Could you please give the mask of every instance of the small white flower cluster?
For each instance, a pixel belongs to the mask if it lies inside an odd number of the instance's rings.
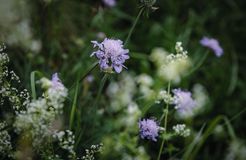
[[[69,152],[70,156],[70,158],[74,157],[75,155],[74,147],[75,141],[75,136],[74,136],[72,131],[68,130],[64,130],[66,131],[58,131],[60,132],[56,131],[53,135],[53,138],[58,140],[59,142],[60,147],[63,149],[67,150]]]
[[[32,144],[35,148],[39,148],[39,146],[42,146],[42,143],[53,134],[52,129],[52,124],[55,120],[58,115],[62,112],[63,104],[64,101],[67,94],[67,90],[60,81],[57,76],[56,74],[51,81],[47,79],[45,81],[41,79],[42,86],[45,90],[44,97],[34,100],[27,104],[27,108],[19,113],[16,118],[15,124],[14,124],[16,132],[19,133],[23,132],[27,133],[24,135],[29,136],[29,134],[32,138]],[[47,85],[43,82],[45,82],[51,85]]]
[[[156,103],[161,103],[159,102],[163,100],[166,104],[173,104],[173,103],[175,99],[171,94],[167,94],[169,93],[165,90],[162,90],[158,93]]]
[[[10,154],[8,153],[12,150],[11,139],[11,138],[7,131],[3,129],[6,127],[6,123],[2,122],[0,122],[0,153],[1,155],[5,155]]]
[[[135,78],[131,75],[126,73],[122,73],[120,77],[120,81],[115,82],[111,82],[107,89],[107,95],[109,96],[110,100],[110,106],[112,110],[117,112],[118,111],[122,109],[122,107],[125,107],[129,105],[133,101],[132,99],[136,91],[136,85],[134,79]]]
[[[86,155],[81,158],[81,160],[95,160],[95,154],[102,151],[103,144],[99,144],[97,145],[93,145],[89,148],[91,149],[87,149],[85,150],[86,154]]]
[[[153,81],[152,77],[146,74],[142,74],[136,77],[136,81],[139,85],[139,87],[140,91],[146,99],[152,99],[154,97],[155,93],[153,89],[150,88],[153,86]]]
[[[191,63],[186,51],[183,49],[182,44],[181,42],[177,42],[175,47],[176,53],[177,54],[170,54],[166,51],[163,49],[157,48],[159,49],[154,49],[151,54],[151,60],[156,64],[157,68],[157,72],[158,76],[167,81],[171,81],[175,83],[179,83],[181,81],[181,77],[185,74],[190,66]]]
[[[20,83],[20,79],[19,78],[15,73],[14,71],[9,71],[8,67],[7,66],[9,62],[9,58],[8,56],[4,51],[6,47],[3,45],[4,46],[0,46],[0,96],[2,97],[0,103],[0,105],[3,105],[6,99],[10,102],[12,107],[16,113],[18,113],[21,107],[26,105],[29,101],[30,96],[26,89],[20,92],[17,88],[15,88],[13,84],[16,82],[18,84]]]
[[[183,137],[188,137],[190,134],[190,129],[187,129],[185,124],[178,124],[174,126],[173,125],[173,129],[175,133],[175,134]]]

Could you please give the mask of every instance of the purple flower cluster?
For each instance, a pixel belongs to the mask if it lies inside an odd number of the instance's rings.
[[[143,139],[145,138],[153,141],[157,141],[156,137],[158,137],[159,127],[157,123],[157,122],[152,119],[142,119],[144,120],[140,120],[138,124],[139,126],[140,133],[140,137]]]
[[[209,48],[213,50],[216,56],[219,57],[223,55],[223,50],[219,44],[219,43],[216,39],[212,38],[204,37],[200,40],[200,43],[201,45]]]
[[[116,5],[116,0],[103,0],[103,2],[106,6],[111,7],[117,6]]]
[[[182,89],[175,89],[172,91],[174,94],[174,103],[175,107],[178,111],[179,115],[184,116],[188,116],[192,115],[195,107],[196,107],[196,103],[195,102],[191,96],[191,92],[185,91],[180,90]]]
[[[126,60],[129,59],[129,54],[128,56],[129,51],[128,49],[124,49],[123,47],[123,43],[121,40],[117,40],[105,38],[103,41],[104,42],[99,43],[96,41],[92,41],[93,45],[94,43],[94,48],[98,47],[98,50],[92,53],[91,56],[95,56],[94,55],[99,59],[99,64],[101,69],[103,70],[114,69],[115,71],[115,72],[119,73],[121,72],[123,67],[125,68],[127,68],[123,65]]]

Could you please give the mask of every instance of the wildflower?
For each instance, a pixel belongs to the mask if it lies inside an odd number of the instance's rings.
[[[98,50],[92,53],[91,56],[95,56],[94,55],[99,59],[99,64],[101,69],[105,71],[106,70],[110,70],[114,69],[115,71],[115,72],[119,73],[121,72],[123,67],[126,68],[123,64],[128,58],[129,60],[129,54],[128,56],[129,50],[127,49],[123,49],[123,43],[121,40],[117,40],[105,38],[103,42],[101,43],[96,42],[98,41],[92,41],[93,45],[94,43],[94,48],[98,46]]]
[[[196,107],[196,103],[195,102],[192,98],[191,96],[191,92],[185,91],[180,90],[182,89],[175,89],[172,91],[174,94],[174,102],[173,102],[175,105],[175,109],[179,110],[178,111],[178,114],[183,117],[188,117],[192,115],[193,113],[194,108]]]
[[[157,141],[156,137],[158,137],[158,133],[160,128],[159,127],[156,121],[152,119],[142,119],[144,120],[140,120],[138,124],[139,126],[140,132],[140,136],[142,139],[146,138],[153,141]]]
[[[111,7],[117,6],[116,5],[116,0],[103,0],[103,2],[106,6]]]
[[[57,73],[54,73],[52,76],[52,81],[51,79],[52,84],[52,88],[55,89],[63,89],[64,87],[64,85],[62,84],[60,79],[59,78]]]
[[[223,50],[220,45],[218,41],[217,40],[213,38],[204,37],[200,40],[200,44],[205,47],[207,47],[213,50],[216,56],[218,57],[222,56],[223,52]]]
[[[190,134],[190,129],[186,129],[186,125],[184,124],[178,124],[174,126],[173,127],[174,132],[175,130],[175,134],[176,134],[183,137],[188,137]]]

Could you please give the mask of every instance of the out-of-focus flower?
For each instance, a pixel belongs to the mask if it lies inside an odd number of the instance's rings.
[[[191,62],[187,54],[187,51],[184,50],[181,42],[176,42],[175,48],[176,52],[176,54],[171,54],[164,50],[165,49],[158,48],[154,49],[151,54],[150,59],[153,61],[157,68],[157,72],[158,76],[164,80],[168,81],[172,81],[174,83],[178,83],[180,82],[183,75],[185,75],[185,74],[191,65]]]
[[[174,94],[174,102],[173,102],[175,106],[175,109],[177,109],[179,116],[184,117],[189,117],[193,115],[193,111],[196,106],[196,103],[191,96],[191,92],[185,91],[180,90],[182,89],[175,89],[172,91]]]
[[[126,68],[123,64],[124,64],[127,59],[129,59],[129,54],[128,56],[129,51],[128,49],[124,49],[123,47],[123,43],[121,40],[117,40],[105,38],[103,42],[101,43],[96,42],[98,41],[92,41],[93,45],[94,43],[94,48],[98,46],[98,50],[92,53],[91,56],[95,56],[94,55],[99,59],[99,64],[101,69],[105,71],[106,70],[115,70],[115,72],[119,73],[121,72],[123,67]]]
[[[106,6],[111,7],[117,6],[116,5],[116,0],[103,0],[103,2]]]
[[[184,124],[178,124],[174,126],[173,127],[174,132],[175,130],[175,134],[183,137],[188,137],[190,134],[190,129],[186,129],[186,125]]]
[[[200,44],[205,47],[207,47],[213,50],[216,56],[219,57],[223,55],[223,50],[220,45],[218,41],[219,40],[217,40],[213,38],[204,37],[200,40]]]
[[[157,141],[156,137],[157,138],[158,137],[159,127],[156,121],[152,119],[142,119],[144,120],[140,120],[138,124],[138,126],[139,124],[140,136],[142,139],[146,139],[145,138],[153,141]]]

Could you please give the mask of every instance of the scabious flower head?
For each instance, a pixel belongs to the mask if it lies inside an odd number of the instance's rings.
[[[207,47],[213,50],[216,56],[219,57],[223,55],[223,50],[220,45],[218,41],[219,40],[217,40],[213,38],[204,37],[200,40],[200,44],[205,47]]]
[[[192,115],[193,115],[193,110],[196,106],[196,104],[192,97],[191,96],[191,92],[185,91],[180,90],[182,89],[175,89],[172,91],[174,94],[174,102],[173,102],[175,106],[175,110],[176,109],[178,110],[178,114],[183,117],[188,117]]]
[[[99,59],[99,64],[101,69],[105,71],[106,70],[110,70],[114,69],[115,71],[115,72],[119,73],[121,72],[123,67],[126,68],[123,64],[124,64],[127,59],[129,59],[129,54],[128,56],[129,51],[128,49],[124,49],[123,47],[123,43],[121,40],[117,40],[105,38],[103,42],[99,43],[96,41],[92,41],[93,45],[94,43],[94,48],[98,46],[98,50],[92,53],[91,56],[95,56],[94,55]]]
[[[116,0],[103,0],[103,2],[106,6],[111,7],[117,6],[116,5]]]
[[[140,136],[143,140],[145,138],[153,141],[157,141],[156,137],[158,137],[158,133],[160,128],[159,127],[156,121],[152,119],[142,119],[144,120],[140,120],[138,124],[139,126],[140,132]]]
[[[65,88],[64,87],[64,86],[59,78],[57,73],[54,73],[52,76],[52,81],[51,79],[52,87],[52,88],[57,89]]]

